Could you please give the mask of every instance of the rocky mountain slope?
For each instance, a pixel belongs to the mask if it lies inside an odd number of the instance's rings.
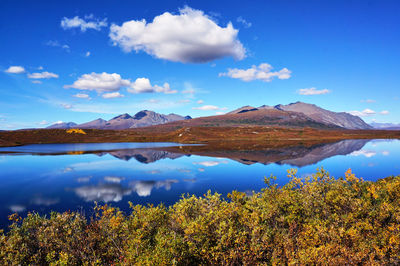
[[[372,127],[366,123],[360,118],[345,112],[333,112],[322,108],[315,105],[301,102],[297,102],[286,105],[282,105],[270,106],[264,105],[257,108],[249,106],[245,106],[228,113],[228,115],[234,114],[238,114],[252,112],[254,115],[256,111],[277,110],[287,112],[302,114],[315,122],[329,126],[333,127],[337,127],[349,129],[372,129]]]
[[[291,103],[293,104],[283,105],[279,105],[275,106],[275,109],[302,113],[306,115],[316,121],[322,123],[329,125],[335,125],[343,128],[352,129],[372,129],[372,127],[366,123],[359,117],[350,114],[345,112],[333,112],[319,107],[313,104],[309,104],[301,102]]]

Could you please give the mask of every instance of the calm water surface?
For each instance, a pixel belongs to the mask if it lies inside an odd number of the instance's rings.
[[[260,151],[217,153],[213,157],[174,153],[163,151],[162,147],[181,145],[172,143],[124,143],[31,145],[9,148],[0,148],[0,228],[4,228],[8,225],[7,216],[13,212],[17,212],[24,216],[29,211],[36,211],[44,215],[52,211],[81,210],[90,216],[94,201],[108,203],[127,211],[129,201],[135,204],[162,203],[170,205],[176,202],[183,193],[201,195],[210,190],[225,195],[233,190],[248,192],[257,191],[264,187],[264,176],[274,175],[278,177],[277,182],[282,185],[287,182],[286,169],[297,168],[299,176],[315,173],[316,169],[322,166],[336,177],[341,177],[347,169],[351,168],[358,177],[373,181],[387,176],[400,174],[400,140],[346,140],[334,144],[320,145],[310,148],[299,147]]]

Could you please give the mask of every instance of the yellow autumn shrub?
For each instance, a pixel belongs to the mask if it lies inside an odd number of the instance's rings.
[[[235,190],[224,199],[220,194],[209,192],[201,197],[187,195],[168,208],[163,205],[153,206],[132,205],[129,215],[112,206],[94,206],[95,215],[89,220],[75,212],[53,213],[48,217],[32,213],[22,219],[16,214],[9,217],[14,221],[6,233],[0,231],[0,260],[3,265],[112,265],[256,265],[260,264],[273,265],[279,264],[312,265],[316,264],[343,265],[347,264],[356,265],[393,265],[400,264],[400,177],[390,177],[373,182],[358,179],[349,169],[343,178],[335,179],[323,168],[313,175],[300,179],[294,169],[288,172],[291,182],[281,187],[276,184],[274,177],[266,178],[266,187],[261,191],[249,195]]]
[[[74,134],[85,134],[85,135],[87,134],[84,130],[80,129],[69,129],[65,131],[67,132],[65,133]]]

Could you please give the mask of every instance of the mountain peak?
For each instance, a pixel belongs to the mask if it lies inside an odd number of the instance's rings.
[[[129,119],[133,117],[131,116],[127,113],[123,113],[125,114],[122,114],[111,119],[111,120],[118,119]]]
[[[139,120],[146,116],[151,114],[155,114],[155,112],[146,110],[144,110],[137,112],[133,117],[134,119]]]
[[[58,122],[54,124],[47,127],[49,129],[67,129],[77,126],[77,124],[73,122]]]
[[[258,110],[258,109],[252,106],[247,105],[242,107],[241,107],[232,111],[227,113],[228,114],[235,114],[247,112],[251,111],[255,111]]]

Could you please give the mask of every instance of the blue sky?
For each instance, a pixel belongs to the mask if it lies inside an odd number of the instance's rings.
[[[57,121],[72,121],[80,123],[99,118],[108,119],[122,113],[134,114],[144,108],[162,113],[174,113],[196,117],[219,114],[246,105],[252,106],[286,104],[297,101],[312,103],[333,111],[346,111],[359,115],[368,122],[399,122],[400,108],[400,1],[252,1],[248,3],[241,1],[13,1],[2,0],[0,4],[0,76],[0,129],[11,129],[46,126]]]

